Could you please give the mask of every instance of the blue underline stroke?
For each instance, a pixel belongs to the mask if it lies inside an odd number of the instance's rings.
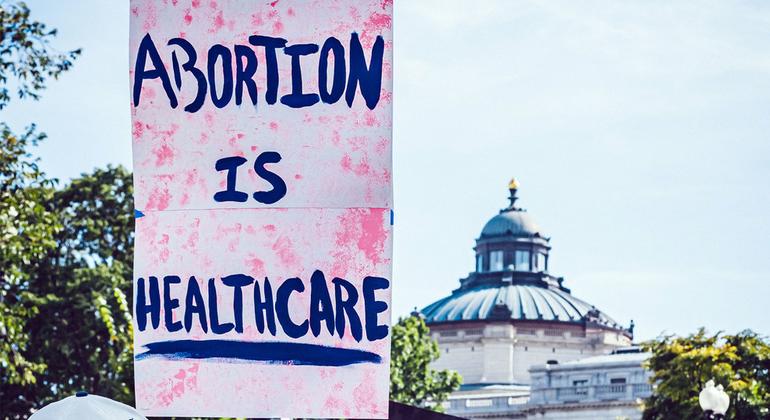
[[[378,364],[382,362],[381,356],[375,353],[362,350],[333,347],[313,344],[286,342],[252,342],[229,340],[172,340],[145,344],[146,352],[135,355],[136,361],[152,358],[161,358],[169,360],[198,359],[214,359],[225,362],[256,362],[268,364],[322,366],[331,366],[336,367],[364,363],[373,363]]]

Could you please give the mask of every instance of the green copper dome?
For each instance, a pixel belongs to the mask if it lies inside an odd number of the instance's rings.
[[[537,225],[525,211],[518,209],[505,211],[495,216],[486,223],[481,232],[481,238],[509,235],[530,237],[533,236],[544,236]]]

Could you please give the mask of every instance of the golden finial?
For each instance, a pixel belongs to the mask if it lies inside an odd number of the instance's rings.
[[[511,190],[516,190],[519,188],[519,184],[517,180],[515,178],[511,178],[511,179],[508,185],[508,189]]]

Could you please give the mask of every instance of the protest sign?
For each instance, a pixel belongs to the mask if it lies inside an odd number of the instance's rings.
[[[153,416],[310,417],[386,418],[388,413],[392,231],[391,130],[392,126],[392,3],[388,1],[175,1],[131,0],[130,65],[136,216],[136,246],[134,268],[134,315],[136,400],[139,411]]]

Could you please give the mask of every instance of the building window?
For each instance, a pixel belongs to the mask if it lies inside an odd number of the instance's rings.
[[[538,252],[540,253],[537,253],[536,263],[536,267],[538,271],[547,272],[547,262],[546,255],[543,253]]]
[[[575,394],[577,395],[586,396],[588,392],[587,384],[588,386],[588,380],[573,380],[573,385],[576,389],[575,390]]]
[[[476,259],[476,271],[478,272],[482,272],[484,271],[483,264],[483,254],[477,254]]]
[[[503,267],[503,255],[504,255],[503,251],[491,251],[490,254],[490,271],[502,271]]]
[[[624,393],[626,390],[626,378],[611,378],[610,381],[609,392],[615,394]]]
[[[465,331],[465,335],[468,336],[479,336],[483,335],[483,329],[481,328],[475,328],[473,329],[469,329]]]
[[[530,271],[530,255],[529,251],[523,250],[515,250],[515,260],[514,262],[516,271]]]

